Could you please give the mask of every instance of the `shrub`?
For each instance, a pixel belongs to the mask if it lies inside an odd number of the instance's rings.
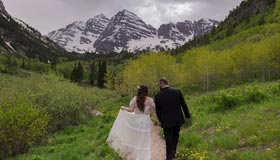
[[[214,101],[218,104],[219,107],[224,108],[231,108],[236,106],[240,104],[241,104],[242,101],[241,96],[238,92],[234,91],[225,92],[225,91],[220,93],[216,96]]]
[[[58,85],[57,85],[53,88],[40,88],[39,93],[38,91],[29,96],[30,101],[35,104],[42,110],[46,112],[51,116],[51,120],[49,124],[49,132],[53,132],[57,130],[65,128],[66,126],[80,124],[82,121],[84,116],[86,116],[86,111],[85,104],[83,104],[84,96],[79,96],[83,94],[84,93],[80,93],[80,90],[77,90],[77,87],[69,85],[70,86]],[[64,88],[64,87],[68,87],[69,88]],[[67,95],[64,94],[67,93]]]
[[[50,119],[48,115],[44,114],[35,107],[34,107],[32,103],[29,103],[25,101],[20,100],[16,103],[12,104],[8,104],[4,106],[1,106],[0,111],[0,159],[7,156],[12,155],[17,155],[15,154],[26,152],[31,145],[33,145],[41,140],[43,136],[45,136],[48,124]]]
[[[278,81],[277,82],[276,86],[272,88],[272,90],[273,94],[278,95],[280,95],[280,80]]]
[[[210,105],[208,104],[213,104],[217,107],[214,109],[225,109],[232,108],[239,105],[251,103],[259,103],[263,101],[271,98],[276,95],[280,95],[280,82],[278,81],[279,82],[268,83],[256,85],[257,84],[253,84],[250,86],[244,86],[236,88],[227,89],[213,94],[201,96],[199,100],[200,105],[201,104],[205,104]]]
[[[252,87],[248,87],[245,92],[244,99],[245,102],[249,103],[251,102],[256,103],[260,102],[264,100],[268,97],[264,90],[260,89],[262,88]]]

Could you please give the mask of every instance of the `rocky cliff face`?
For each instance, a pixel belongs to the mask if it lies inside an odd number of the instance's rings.
[[[185,41],[185,35],[181,32],[179,30],[176,25],[177,24],[171,23],[167,23],[169,24],[164,24],[159,27],[158,32],[158,36],[163,38],[164,39],[169,39],[173,41],[177,41],[177,40],[181,41]]]
[[[185,36],[189,36],[193,34],[194,26],[192,21],[186,21],[184,22],[180,22],[176,23],[176,26],[180,32],[184,34]]]
[[[215,27],[218,26],[219,22],[215,20],[207,19],[201,19],[197,21],[194,21],[193,26],[193,32],[195,37],[199,37],[212,30],[215,25]]]
[[[95,52],[95,49],[93,45],[94,43],[103,32],[107,26],[110,20],[105,16],[101,14],[95,17],[90,19],[85,22],[79,21],[73,23],[63,28],[56,31],[53,31],[48,34],[48,37],[59,45],[65,48],[66,50],[80,53],[89,52]]]
[[[156,29],[150,25],[147,25],[143,20],[133,13],[126,10],[122,10],[124,11],[119,12],[113,17],[108,25],[105,29],[104,31],[94,44],[94,47],[96,47],[96,51],[101,52],[119,51],[127,49],[127,45],[129,41],[134,40],[139,40],[142,38],[152,37],[156,36]]]
[[[131,52],[135,52],[152,50],[169,49],[182,45],[195,36],[200,36],[210,31],[213,27],[219,25],[218,21],[202,19],[196,22],[189,21],[174,23],[163,24],[157,29],[151,25],[147,24],[135,14],[127,10],[119,11],[115,16],[113,16],[110,20],[102,14],[90,19],[86,22],[75,22],[63,28],[48,34],[48,37],[64,48],[69,51],[73,51],[81,53],[90,52],[101,52],[105,53],[112,52],[120,52],[124,50]]]

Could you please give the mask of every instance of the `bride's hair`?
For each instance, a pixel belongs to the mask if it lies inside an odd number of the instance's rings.
[[[141,86],[138,86],[137,96],[136,103],[137,101],[137,105],[140,111],[143,113],[144,111],[145,104],[144,104],[146,97],[148,94],[148,87],[143,85],[139,85]]]

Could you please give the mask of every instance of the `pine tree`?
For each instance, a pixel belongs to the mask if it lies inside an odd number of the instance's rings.
[[[70,78],[72,82],[76,82],[77,80],[77,65],[76,62],[72,72],[71,77],[72,78]]]
[[[98,66],[99,70],[98,71],[98,87],[103,88],[104,88],[105,80],[105,76],[107,71],[105,70],[107,70],[107,66],[106,61],[99,61]]]
[[[98,87],[102,88],[103,86],[102,79],[103,79],[102,75],[103,77],[102,68],[102,63],[100,60],[98,63],[98,83],[97,81],[98,85],[97,83]]]
[[[106,81],[107,68],[107,64],[105,60],[102,64],[103,72],[103,87],[105,85]]]
[[[26,69],[25,61],[23,59],[21,66],[22,69]]]
[[[93,61],[90,65],[90,73],[89,80],[89,84],[93,86],[95,85],[96,75],[95,62]]]
[[[56,66],[58,62],[57,58],[52,58],[51,63],[51,68],[54,70],[56,70]]]
[[[83,80],[84,70],[81,62],[79,60],[78,64],[77,73],[77,82],[81,82]]]

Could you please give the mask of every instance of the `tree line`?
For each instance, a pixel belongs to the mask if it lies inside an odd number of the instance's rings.
[[[278,80],[280,77],[280,43],[274,43],[276,42],[280,42],[280,34],[273,35],[275,36],[265,38],[261,41],[257,42],[245,42],[234,46],[234,47],[222,50],[213,50],[210,45],[203,47],[193,49],[188,51],[181,57],[172,56],[171,54],[163,53],[153,53],[146,55],[142,55],[138,58],[134,60],[130,60],[125,67],[123,71],[120,72],[121,76],[116,77],[122,82],[119,86],[113,86],[126,93],[133,95],[137,85],[142,84],[148,85],[151,90],[151,94],[157,90],[158,90],[158,80],[162,77],[167,77],[173,86],[181,88],[190,91],[202,91],[206,92],[220,88],[238,85],[245,83],[257,81],[265,82],[267,81]]]

